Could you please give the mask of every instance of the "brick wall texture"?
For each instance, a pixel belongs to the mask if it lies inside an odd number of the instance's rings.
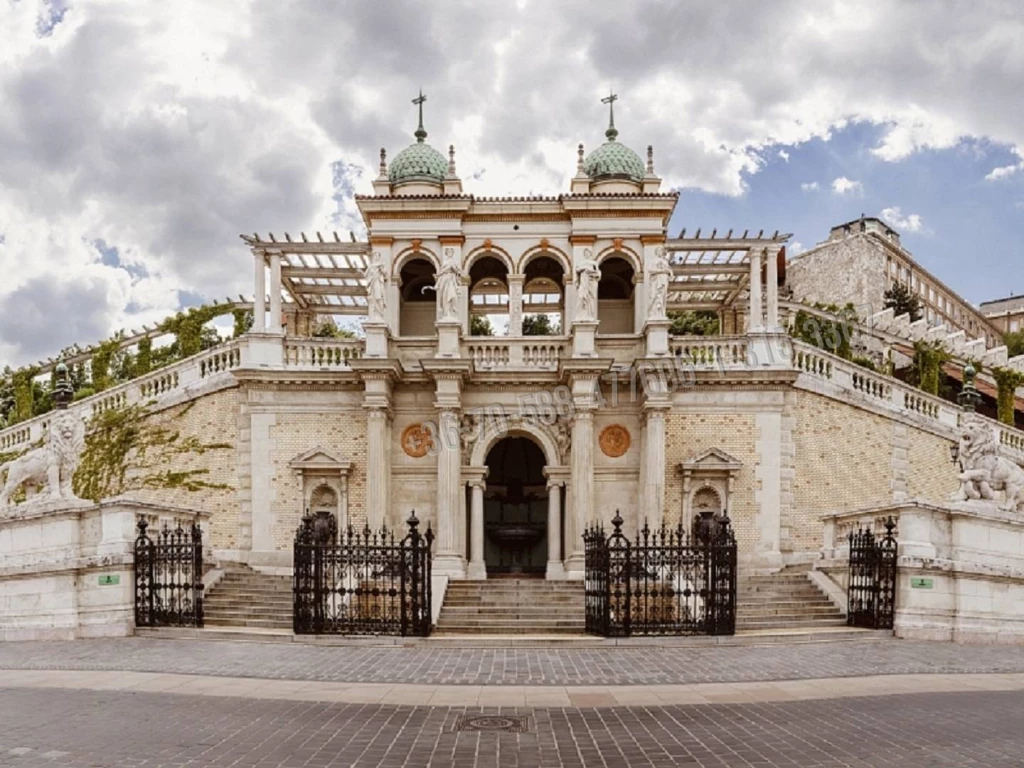
[[[302,492],[300,479],[287,465],[297,456],[319,445],[337,460],[353,462],[348,481],[348,512],[353,525],[365,525],[366,479],[366,414],[361,408],[357,410],[310,413],[281,412],[277,414],[276,425],[271,428],[273,476],[270,481],[273,498],[271,507],[275,522],[273,532],[275,546],[279,549],[290,549],[302,515]]]
[[[202,454],[188,453],[176,455],[167,469],[174,471],[204,469],[208,472],[201,478],[207,482],[229,486],[224,489],[206,489],[190,491],[181,488],[165,489],[145,489],[131,492],[130,496],[142,501],[201,510],[211,513],[208,523],[211,546],[218,549],[232,549],[238,547],[238,523],[239,519],[238,488],[237,427],[239,401],[237,389],[230,389],[201,397],[187,404],[158,412],[151,417],[167,428],[179,432],[182,440],[193,436],[205,443],[229,443],[232,448],[212,450]]]
[[[729,511],[740,548],[753,552],[758,538],[754,525],[755,511],[755,471],[757,460],[755,445],[758,436],[754,416],[749,414],[693,413],[668,413],[666,424],[666,467],[665,520],[670,526],[678,523],[682,508],[682,479],[676,469],[680,463],[712,448],[717,448],[733,456],[744,465],[737,477],[729,505]]]

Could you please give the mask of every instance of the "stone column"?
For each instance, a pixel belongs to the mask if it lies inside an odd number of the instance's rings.
[[[254,251],[254,285],[253,320],[252,331],[255,333],[262,333],[266,331],[266,267],[263,251]]]
[[[564,579],[565,575],[564,567],[561,557],[561,496],[563,481],[556,479],[549,479],[547,484],[548,496],[548,517],[547,524],[548,546],[548,558],[546,576],[547,580],[557,580]]]
[[[588,404],[585,408],[577,407],[572,427],[572,445],[571,459],[573,491],[573,506],[566,520],[566,557],[565,569],[567,577],[571,579],[582,578],[584,570],[584,554],[582,536],[593,509],[594,481],[594,436],[593,413]]]
[[[371,406],[367,410],[367,473],[366,506],[367,524],[374,530],[378,530],[385,525],[390,525],[391,441],[391,418],[387,407]]]
[[[766,249],[767,268],[766,273],[766,296],[767,300],[766,319],[767,332],[774,333],[779,331],[778,263],[780,247],[774,246]]]
[[[509,296],[509,319],[508,336],[513,337],[518,337],[522,336],[523,315],[523,289],[525,278],[525,274],[508,274]]]
[[[652,528],[661,526],[664,516],[665,480],[666,441],[666,412],[664,408],[656,407],[646,411],[646,424],[643,432],[644,448],[644,461],[647,469],[643,474],[646,484],[643,495],[645,506],[643,513],[646,520]]]
[[[471,497],[470,530],[470,561],[467,575],[469,579],[480,580],[487,578],[484,553],[484,493],[486,482],[484,477],[470,479]]]
[[[439,441],[437,457],[437,527],[434,564],[434,572],[462,579],[465,575],[464,551],[460,545],[463,539],[461,532],[464,528],[464,520],[460,519],[459,512],[463,505],[464,489],[461,479],[461,442],[459,438],[460,417],[458,408],[438,404],[438,433],[435,439]]]
[[[270,287],[270,300],[269,315],[267,326],[268,331],[272,333],[278,333],[282,332],[281,319],[281,253],[273,250],[270,254],[270,270],[271,274]]]
[[[751,249],[749,253],[750,276],[749,285],[749,295],[750,299],[748,321],[748,333],[758,332],[764,329],[763,307],[761,277],[761,267],[762,251],[758,249]]]

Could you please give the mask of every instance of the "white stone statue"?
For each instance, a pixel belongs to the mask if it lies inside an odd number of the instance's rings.
[[[668,286],[672,270],[667,255],[667,250],[663,247],[658,247],[655,253],[655,259],[649,273],[649,284],[650,291],[648,309],[648,320],[665,320],[667,316],[667,298]]]
[[[36,489],[38,501],[78,500],[72,489],[72,480],[84,442],[85,426],[79,417],[65,410],[56,410],[52,416],[47,434],[43,445],[29,451],[0,468],[7,470],[7,478],[0,495],[0,512],[11,507],[11,499],[18,489],[25,486]]]
[[[459,288],[463,275],[462,271],[455,258],[453,248],[444,248],[444,261],[436,277],[438,310],[438,320],[458,320],[458,308]]]
[[[1024,512],[1024,469],[1007,459],[999,456],[999,446],[994,428],[974,416],[967,415],[963,422],[960,440],[960,459],[963,470],[959,476],[961,486],[953,501],[972,501],[976,500],[995,501],[997,491],[1003,491],[1003,499],[998,505],[1001,510]]]
[[[584,249],[583,258],[576,262],[574,269],[576,276],[576,307],[575,320],[586,321],[594,321],[597,317],[597,290],[600,277],[600,270],[597,263],[594,259],[590,249]]]
[[[387,277],[380,253],[375,251],[368,264],[364,274],[367,290],[368,315],[369,321],[380,322],[384,320],[386,307],[386,291]]]

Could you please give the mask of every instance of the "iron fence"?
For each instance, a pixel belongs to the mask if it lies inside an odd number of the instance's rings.
[[[894,625],[898,547],[894,531],[897,522],[891,517],[884,523],[886,534],[878,536],[867,527],[849,534],[849,567],[847,624],[851,626],[873,629],[892,629]]]
[[[138,535],[135,542],[135,623],[138,627],[183,626],[202,628],[203,624],[203,536],[201,528],[195,522],[187,529],[180,524],[174,529],[166,527],[152,538],[147,532],[149,523],[143,519],[138,521]]]
[[[339,534],[325,534],[325,528],[317,529],[311,516],[305,517],[297,532],[294,544],[293,619],[294,634],[319,634],[428,636],[432,630],[431,609],[431,551],[434,536],[429,526],[424,534],[419,531],[419,521],[413,512],[407,522],[408,532],[402,539],[386,529],[357,531],[350,527]]]
[[[730,635],[735,633],[737,544],[727,515],[692,533],[683,527],[651,529],[645,524],[632,541],[622,532],[623,520],[618,512],[612,522],[613,530],[609,535],[602,525],[589,528],[584,534],[585,554],[585,604],[587,633],[609,637],[628,637],[634,635]]]

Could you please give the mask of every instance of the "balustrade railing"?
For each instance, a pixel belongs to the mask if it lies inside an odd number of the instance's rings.
[[[431,557],[433,534],[429,527],[422,535],[414,512],[407,521],[408,533],[402,538],[385,529],[356,531],[350,527],[339,535],[329,526],[318,526],[315,518],[307,516],[299,527],[294,544],[293,619],[295,634],[318,634],[428,636],[432,630]]]
[[[736,603],[737,545],[727,516],[691,533],[681,525],[674,528],[650,529],[646,524],[632,541],[622,532],[623,519],[616,513],[611,534],[606,533],[603,526],[593,526],[584,533],[586,629],[588,633],[609,637],[627,637],[635,635],[730,635],[735,633]]]
[[[672,337],[669,342],[671,354],[678,360],[700,367],[732,367],[748,365],[748,341],[746,337],[733,337],[713,336],[711,337]]]
[[[563,337],[511,337],[507,338],[485,337],[471,337],[463,341],[465,353],[478,369],[527,368],[556,369],[560,359],[568,345],[568,340]]]
[[[347,368],[350,360],[362,358],[366,342],[361,339],[341,339],[287,338],[284,345],[284,361],[286,366],[325,368]]]

